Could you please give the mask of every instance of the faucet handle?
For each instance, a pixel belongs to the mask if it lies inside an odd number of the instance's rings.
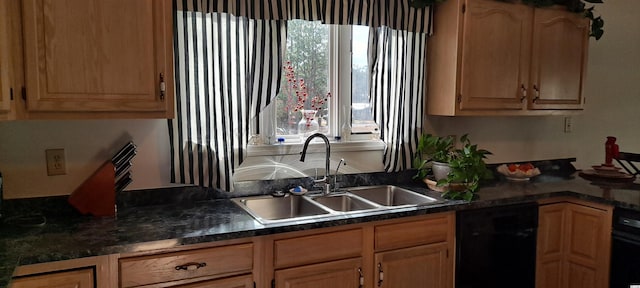
[[[338,174],[338,172],[341,166],[341,165],[345,165],[346,167],[347,163],[344,158],[341,158],[339,163],[336,168],[335,173],[336,177]]]

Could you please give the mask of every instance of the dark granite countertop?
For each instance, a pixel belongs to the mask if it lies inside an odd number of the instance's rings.
[[[146,206],[120,207],[116,217],[97,218],[70,213],[57,216],[48,215],[46,224],[35,227],[25,227],[13,224],[5,218],[5,223],[0,224],[0,287],[6,287],[16,266],[94,256],[142,251],[152,249],[177,247],[183,245],[327,227],[447,211],[505,205],[561,196],[568,196],[640,211],[640,185],[635,183],[623,184],[596,184],[573,175],[568,177],[540,176],[529,182],[510,182],[503,179],[482,187],[478,194],[479,198],[471,202],[453,201],[434,206],[396,210],[372,215],[357,215],[334,217],[325,220],[262,225],[228,199],[201,198],[182,203]],[[425,194],[436,193],[427,189],[421,182],[410,181],[399,185]]]

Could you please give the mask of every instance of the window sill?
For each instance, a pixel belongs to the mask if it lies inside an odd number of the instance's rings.
[[[292,143],[290,144],[256,145],[249,145],[247,149],[248,157],[257,156],[291,155],[299,155],[303,148],[304,143]],[[380,140],[368,140],[366,141],[354,141],[344,142],[332,141],[330,142],[331,148],[331,152],[344,152],[367,151],[383,151],[385,148],[385,143]],[[310,143],[307,152],[310,153],[325,153],[325,144],[321,141],[317,142],[315,141]]]

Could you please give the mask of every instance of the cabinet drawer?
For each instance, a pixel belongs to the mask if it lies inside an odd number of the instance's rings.
[[[119,259],[119,265],[120,279],[121,287],[131,287],[156,283],[210,276],[219,277],[250,273],[253,266],[253,244],[248,243],[219,247],[185,251],[156,255],[127,258]]]
[[[362,229],[355,229],[353,230],[341,231],[286,239],[274,241],[274,267],[278,268],[315,263],[360,256],[362,253],[363,237],[363,233]]]
[[[253,288],[254,284],[252,275],[244,275],[242,276],[237,276],[226,278],[214,280],[195,283],[185,285],[175,286],[170,287],[177,288]]]
[[[11,288],[47,287],[66,287],[89,288],[93,288],[95,280],[93,268],[89,268],[85,269],[82,269],[64,272],[59,272],[34,276],[29,276],[21,278],[17,278],[12,280]]]
[[[375,230],[375,250],[383,250],[401,248],[447,241],[449,230],[453,228],[450,214],[448,215],[442,215],[414,221],[391,224],[376,225]]]

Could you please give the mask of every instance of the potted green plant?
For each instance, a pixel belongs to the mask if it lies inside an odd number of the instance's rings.
[[[480,180],[492,177],[492,173],[486,166],[484,160],[491,152],[484,149],[478,149],[477,144],[472,144],[467,134],[463,135],[460,139],[461,147],[455,148],[455,138],[452,136],[441,137],[427,134],[420,138],[414,159],[413,165],[418,171],[414,178],[423,179],[434,169],[440,169],[440,166],[448,166],[449,171],[445,172],[444,176],[440,176],[436,178],[437,186],[449,186],[452,184],[462,184],[463,189],[459,190],[447,189],[443,196],[450,199],[463,199],[469,201],[473,198],[475,193],[478,189]],[[439,174],[439,172],[434,172],[434,174]]]
[[[434,170],[434,163],[436,163],[435,168],[436,180],[439,180],[445,177],[440,177],[441,172],[447,174],[448,164],[451,161],[455,151],[455,139],[453,136],[441,137],[430,134],[422,135],[419,141],[415,156],[413,160],[413,164],[414,168],[418,169],[418,173],[415,178],[423,179]],[[445,171],[440,171],[437,169],[442,169]]]

